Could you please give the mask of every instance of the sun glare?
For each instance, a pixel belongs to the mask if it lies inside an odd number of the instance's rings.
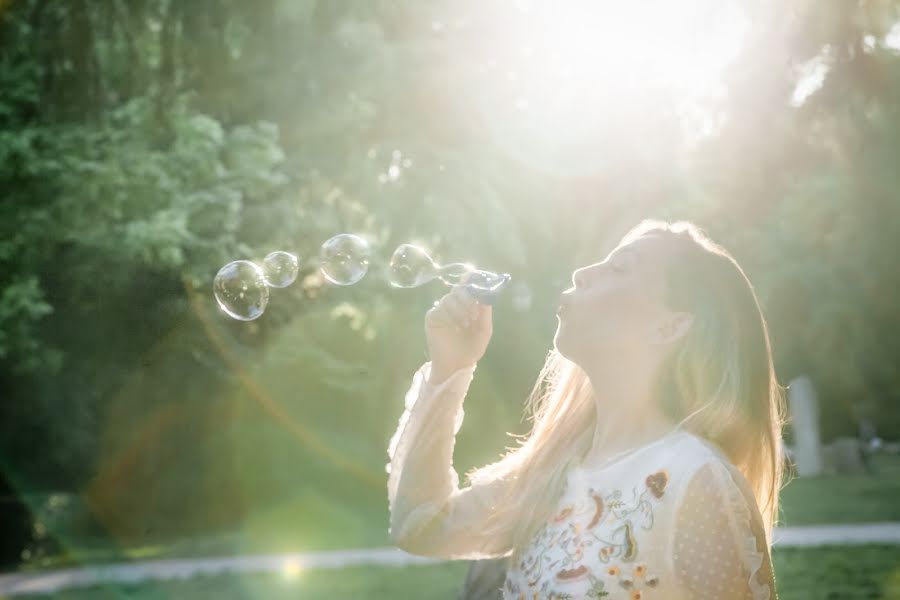
[[[556,3],[549,0],[518,0],[503,4],[507,10],[494,13],[494,28],[487,32],[479,50],[482,76],[477,97],[485,123],[515,151],[532,152],[535,145],[551,149],[564,162],[565,145],[578,145],[579,139],[598,138],[611,123],[638,122],[651,110],[696,115],[719,96],[727,67],[740,51],[750,26],[747,18],[730,0],[649,0],[638,3],[583,0]],[[705,123],[695,126],[708,132],[710,119],[699,119]]]
[[[521,15],[516,44],[534,58],[522,66],[524,72],[543,80],[570,81],[581,78],[583,83],[609,88],[625,85],[630,89],[663,85],[690,94],[707,92],[714,88],[724,67],[739,50],[747,23],[729,2],[722,0],[698,0],[675,2],[668,0],[649,0],[639,3],[595,1],[562,3],[536,0],[517,3]]]
[[[287,581],[295,580],[301,573],[303,569],[301,562],[297,559],[287,559],[282,566],[282,575]]]

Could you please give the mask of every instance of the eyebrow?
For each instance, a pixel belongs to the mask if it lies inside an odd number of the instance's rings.
[[[608,255],[606,260],[610,260],[617,256],[627,255],[631,255],[636,262],[638,261],[639,255],[636,250],[629,245],[619,248],[615,249]]]

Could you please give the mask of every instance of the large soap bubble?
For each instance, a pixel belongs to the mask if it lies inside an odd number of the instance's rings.
[[[243,321],[251,321],[261,316],[265,310],[269,299],[269,293],[264,274],[261,268],[252,262],[245,260],[239,260],[228,263],[220,269],[214,279],[213,285],[215,297],[221,309],[232,318]]]
[[[369,266],[370,249],[368,243],[359,236],[344,233],[334,236],[321,245],[319,257],[320,261],[320,270],[327,280],[337,285],[346,286],[354,284],[361,280],[365,275]]]

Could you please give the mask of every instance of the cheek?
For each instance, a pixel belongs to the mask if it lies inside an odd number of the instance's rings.
[[[639,339],[652,319],[652,308],[645,295],[633,288],[624,287],[605,291],[590,298],[580,307],[577,326],[582,330],[583,334],[600,342],[614,340]]]

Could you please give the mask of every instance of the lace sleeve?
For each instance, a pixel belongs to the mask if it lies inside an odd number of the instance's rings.
[[[762,521],[754,498],[739,472],[717,462],[705,464],[697,471],[686,486],[677,509],[673,542],[673,556],[675,572],[691,598],[698,600],[776,600],[775,587],[768,546]]]
[[[416,554],[455,559],[474,559],[501,556],[510,550],[510,537],[485,534],[490,512],[502,492],[503,483],[498,481],[459,488],[459,478],[452,464],[455,436],[463,421],[463,401],[474,372],[474,367],[458,371],[441,384],[434,385],[429,382],[430,363],[426,363],[415,375],[405,400],[405,410],[389,446],[388,495],[391,521],[390,528],[391,538],[399,547]]]

